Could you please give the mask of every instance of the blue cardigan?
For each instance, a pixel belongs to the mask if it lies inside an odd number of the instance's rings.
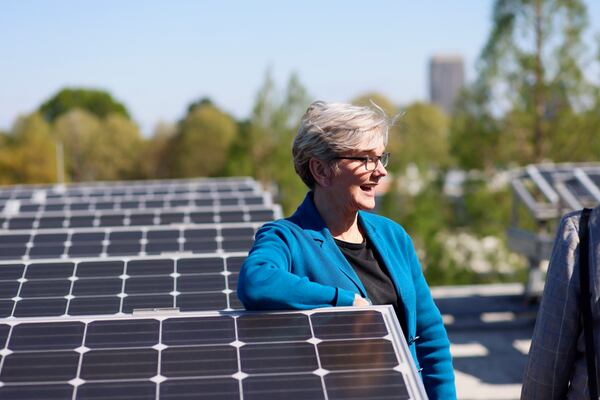
[[[257,231],[254,244],[241,269],[237,289],[238,296],[248,310],[280,309],[308,309],[333,306],[352,306],[355,293],[367,298],[366,290],[355,272],[337,246],[314,204],[310,192],[295,213],[289,218],[267,223]],[[359,222],[388,270],[404,307],[409,347],[417,368],[422,368],[421,376],[430,399],[455,399],[456,395],[449,343],[439,310],[434,303],[409,236],[401,226],[387,218],[360,211]]]

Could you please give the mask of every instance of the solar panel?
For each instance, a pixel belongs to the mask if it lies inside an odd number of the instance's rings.
[[[527,208],[534,218],[540,221],[546,221],[555,219],[567,212],[585,207],[593,207],[600,203],[600,164],[580,164],[566,163],[564,164],[542,164],[530,165],[516,172],[512,183],[513,189],[518,198]]]
[[[525,295],[531,299],[541,296],[544,284],[544,276],[540,266],[550,259],[554,236],[555,224],[565,213],[587,207],[592,208],[600,204],[600,164],[584,163],[566,163],[562,164],[533,164],[513,172],[512,186],[515,200],[512,209],[511,225],[507,232],[508,244],[510,249],[525,256],[529,263],[528,279],[525,288]],[[535,231],[522,228],[520,223],[521,213],[518,207],[522,204],[537,223],[537,227]]]
[[[165,194],[172,194],[192,192],[204,193],[213,192],[260,192],[260,185],[251,178],[235,178],[205,178],[161,180],[94,182],[63,185],[59,184],[53,185],[20,185],[0,187],[0,199],[4,200],[11,199],[16,199],[20,200],[42,198],[58,198],[111,196]]]
[[[153,314],[114,318],[11,320],[0,324],[0,398],[86,399],[120,398],[125,399],[282,399],[290,400],[311,399],[425,399],[426,396],[391,306],[378,306],[368,310],[358,310],[354,308],[272,313],[215,313]]]
[[[131,314],[135,309],[152,308],[178,308],[182,311],[229,310],[244,309],[236,295],[237,283],[240,267],[247,254],[246,253],[206,254],[194,256],[114,258],[56,261],[0,263],[0,318],[15,317],[27,317]]]
[[[269,207],[263,206],[224,206],[222,207],[206,207],[190,208],[177,211],[170,209],[159,209],[144,212],[139,210],[116,211],[76,212],[69,213],[57,212],[44,212],[21,214],[4,218],[0,223],[0,229],[7,230],[26,230],[35,229],[39,230],[63,228],[119,227],[124,226],[145,226],[183,224],[200,224],[226,222],[264,222],[272,220],[281,216],[280,208],[273,206]]]
[[[255,232],[262,223],[281,216],[280,210],[254,180],[247,178],[98,183],[63,186],[35,185],[0,189],[0,255],[0,398],[33,399],[145,399],[355,399],[426,398],[391,306],[359,310],[342,308],[298,312],[244,313],[235,291],[241,265],[253,242]]]
[[[0,232],[0,260],[58,259],[120,256],[157,255],[165,253],[202,253],[248,251],[252,245],[255,232],[262,223],[219,223],[221,224],[183,225],[164,227],[117,228],[86,228],[49,230],[42,232],[32,231],[14,232]]]
[[[115,195],[103,197],[73,198],[48,198],[41,200],[19,200],[16,204],[13,199],[14,208],[9,214],[59,211],[67,212],[80,211],[117,210],[130,210],[164,208],[238,206],[242,207],[256,205],[271,206],[273,201],[268,193],[257,194],[253,192],[224,192],[198,193],[192,192],[183,194],[120,196]],[[4,209],[7,200],[0,200],[0,212]]]

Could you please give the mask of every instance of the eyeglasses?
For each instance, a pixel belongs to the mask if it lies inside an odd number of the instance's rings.
[[[359,156],[353,157],[336,157],[333,159],[341,159],[354,160],[363,161],[366,171],[374,171],[377,167],[379,161],[383,167],[387,167],[389,161],[390,153],[386,152],[379,156],[367,156],[357,157]]]

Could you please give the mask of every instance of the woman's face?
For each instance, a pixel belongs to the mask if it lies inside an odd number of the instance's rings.
[[[381,179],[387,175],[387,171],[381,162],[377,162],[375,169],[370,171],[365,168],[365,162],[361,160],[352,160],[340,158],[337,162],[338,166],[338,170],[331,179],[331,188],[337,199],[336,203],[343,207],[350,212],[356,212],[359,210],[372,210],[375,206],[375,189]],[[339,157],[362,157],[366,156],[375,157],[379,157],[384,153],[385,145],[381,142],[378,144],[367,143],[348,153],[340,154]]]

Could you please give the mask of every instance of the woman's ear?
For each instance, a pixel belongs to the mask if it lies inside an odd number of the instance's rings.
[[[328,163],[324,161],[315,158],[311,158],[309,162],[309,168],[311,172],[316,183],[323,187],[327,187],[331,185],[332,170]]]

